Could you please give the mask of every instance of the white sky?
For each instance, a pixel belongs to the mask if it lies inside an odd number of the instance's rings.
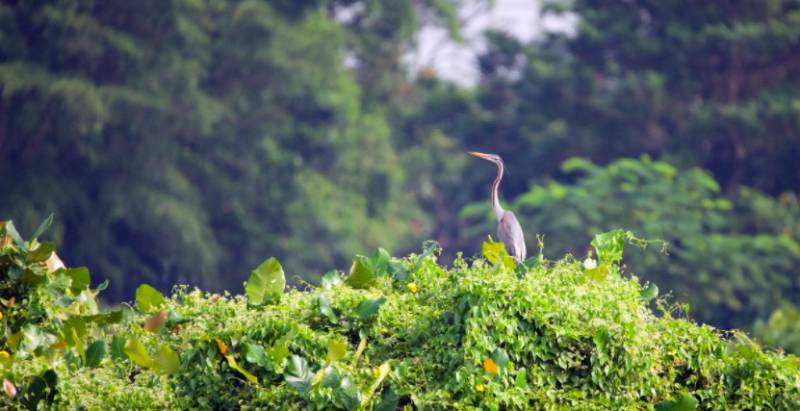
[[[494,7],[487,10],[485,6],[475,5],[479,2],[468,2],[460,11],[464,40],[463,44],[458,44],[450,40],[445,30],[433,27],[425,27],[419,33],[417,49],[405,57],[413,74],[429,67],[434,69],[438,77],[453,81],[464,86],[474,85],[479,80],[479,70],[477,64],[477,57],[487,46],[481,34],[488,29],[499,30],[510,34],[524,42],[530,41],[542,33],[544,29],[564,31],[571,31],[574,27],[576,20],[574,16],[557,17],[551,16],[544,18],[540,17],[540,0],[495,0]]]

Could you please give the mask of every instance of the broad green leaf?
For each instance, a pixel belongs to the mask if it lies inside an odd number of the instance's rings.
[[[355,289],[365,289],[370,287],[374,282],[375,278],[367,263],[365,263],[365,258],[359,255],[354,261],[351,267],[349,274],[345,280],[345,283]]]
[[[94,368],[98,367],[103,358],[106,354],[106,344],[104,340],[97,340],[90,344],[86,351],[86,360],[85,364],[87,367]]]
[[[697,399],[689,393],[685,392],[680,395],[679,399],[663,401],[655,405],[656,411],[694,411],[697,409],[698,403]]]
[[[389,263],[387,270],[388,269],[389,274],[392,276],[393,280],[403,282],[408,280],[409,276],[409,271],[406,267],[401,261],[392,259]]]
[[[291,355],[289,364],[286,369],[285,374],[285,379],[286,383],[301,392],[307,391],[310,387],[313,376],[305,358],[297,355]]]
[[[641,291],[641,297],[646,303],[657,297],[659,293],[659,290],[656,284],[653,283],[649,283],[648,286]]]
[[[337,338],[331,338],[328,343],[327,348],[326,363],[332,363],[341,359],[345,356],[347,352],[348,346],[347,342],[341,339]]]
[[[70,287],[76,294],[83,290],[88,289],[90,285],[90,275],[89,270],[85,267],[79,267],[77,268],[67,269],[63,271],[64,275],[72,280]]]
[[[180,368],[180,357],[166,344],[160,347],[153,358],[153,368],[157,371],[163,374],[172,374]]]
[[[147,284],[141,284],[137,289],[135,294],[136,298],[136,305],[139,310],[145,313],[150,313],[154,311],[166,301],[163,295],[158,290]]]
[[[391,257],[387,251],[383,248],[379,248],[368,261],[370,269],[374,277],[378,277],[386,275],[388,267]]]
[[[336,287],[342,283],[342,278],[339,271],[335,270],[332,270],[323,275],[321,279],[321,286],[326,289],[330,289]]]
[[[238,372],[246,378],[250,382],[253,384],[258,384],[258,378],[240,366],[238,364],[235,359],[232,355],[224,355],[230,367]]]
[[[284,290],[286,283],[284,272],[282,267],[278,261],[274,258],[270,258],[253,270],[245,286],[245,290],[249,304],[258,306],[264,304],[279,301]]]
[[[506,366],[509,361],[509,357],[505,350],[501,349],[502,348],[497,348],[492,354],[492,358],[496,365],[501,369]]]
[[[266,368],[270,366],[270,361],[267,357],[264,348],[260,345],[252,343],[246,343],[244,347],[244,359],[248,362],[254,364],[259,365]]]
[[[322,293],[317,296],[317,303],[318,309],[320,313],[328,318],[334,324],[338,322],[338,319],[336,315],[331,306],[331,302],[329,298],[326,294]]]
[[[42,242],[36,249],[32,251],[27,255],[26,260],[29,263],[41,262],[47,260],[50,256],[56,249],[56,245],[51,242]]]
[[[273,364],[276,368],[288,357],[289,353],[289,342],[294,336],[294,332],[290,332],[278,339],[270,348],[268,353]]]
[[[623,253],[625,233],[620,229],[619,229],[596,235],[591,244],[595,249],[599,262],[607,264],[617,264],[621,261]]]
[[[322,376],[320,382],[323,387],[327,387],[331,388],[339,386],[341,382],[341,377],[336,369],[332,366],[328,366],[323,369]]]
[[[340,406],[348,410],[354,410],[358,408],[361,402],[362,397],[357,385],[351,380],[349,376],[344,376],[341,381],[339,388],[334,391],[335,397]]]
[[[54,214],[51,213],[37,228],[34,232],[31,237],[32,241],[33,239],[37,239],[52,225],[54,218]]]
[[[356,310],[356,312],[362,320],[366,320],[375,315],[382,304],[386,302],[386,297],[380,297],[373,299],[366,299],[359,304]]]
[[[496,266],[498,265],[502,265],[509,268],[515,268],[516,266],[514,259],[508,253],[503,243],[493,241],[490,236],[482,245],[482,255],[491,263]]]
[[[135,339],[131,339],[126,342],[123,350],[128,357],[132,361],[140,366],[147,368],[151,368],[153,365],[153,361],[143,345],[139,340]]]

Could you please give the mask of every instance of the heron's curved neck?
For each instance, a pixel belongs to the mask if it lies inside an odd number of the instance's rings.
[[[491,195],[492,207],[495,212],[498,219],[500,218],[504,210],[500,204],[498,191],[500,182],[502,179],[504,171],[503,164],[498,162],[496,163],[497,167],[497,175],[492,185]]]

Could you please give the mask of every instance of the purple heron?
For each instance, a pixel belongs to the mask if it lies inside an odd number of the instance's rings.
[[[499,202],[498,191],[499,185],[504,173],[504,165],[501,157],[495,154],[489,154],[478,152],[468,152],[472,155],[496,164],[497,168],[497,175],[492,183],[491,192],[491,196],[492,206],[498,222],[498,230],[497,234],[500,241],[503,242],[509,254],[518,262],[524,261],[526,257],[526,246],[523,231],[515,215],[510,211],[503,209]]]

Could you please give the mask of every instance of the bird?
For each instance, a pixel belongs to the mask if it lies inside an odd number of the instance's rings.
[[[524,261],[526,257],[526,245],[523,231],[521,226],[514,214],[510,211],[506,210],[500,205],[498,193],[499,185],[504,173],[504,164],[502,158],[496,154],[489,154],[480,152],[470,151],[469,154],[474,156],[494,163],[497,167],[497,175],[494,180],[491,187],[491,198],[492,206],[498,222],[498,230],[497,234],[499,239],[505,246],[508,253],[518,262]]]

